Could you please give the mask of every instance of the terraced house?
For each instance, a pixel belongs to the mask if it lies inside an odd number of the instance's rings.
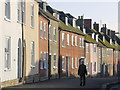
[[[43,12],[49,20],[49,36],[48,34],[49,40],[48,44],[49,48],[48,46],[49,59],[48,62],[49,60],[48,65],[48,77],[49,79],[58,78],[58,64],[59,52],[58,54],[59,46],[58,48],[59,44],[59,40],[58,37],[59,33],[58,28],[58,18],[59,20],[58,16],[59,17],[57,13],[55,13],[53,9],[45,2],[41,2],[43,3],[40,3],[40,8],[42,13]]]
[[[18,3],[17,1],[12,2],[11,0],[1,0],[0,3],[0,40],[1,38],[0,43],[0,64],[1,62],[0,69],[0,76],[2,84],[2,87],[4,87],[12,85],[17,85],[19,82],[19,78],[23,77],[22,76],[22,30],[21,23],[18,22],[18,18],[19,14],[17,13]]]
[[[39,1],[37,2],[33,0],[31,1],[32,0],[27,0],[24,6],[25,9],[21,12],[23,12],[22,17],[23,15],[23,30],[24,46],[24,78],[26,83],[38,82],[39,80],[39,68],[38,70],[39,64],[39,33],[38,24],[39,18],[38,14],[39,10],[39,3],[37,3],[40,1],[36,0]]]
[[[48,23],[49,25],[49,20],[40,9],[39,12],[39,54],[40,52],[39,56],[40,54],[39,68],[40,80],[48,79],[48,31],[49,27]]]
[[[74,17],[69,14],[65,14],[64,12],[60,11],[58,11],[60,15],[60,21],[59,25],[60,35],[59,37],[60,41],[60,47],[59,45],[60,51],[60,56],[59,67],[59,71],[60,77],[64,77],[77,76],[78,74],[78,69],[80,62],[79,64],[79,59],[84,58],[85,55],[84,50],[84,35],[76,26],[76,22]]]
[[[96,76],[98,72],[98,56],[97,58],[98,50],[97,52],[98,48],[97,46],[98,44],[98,36],[96,32],[95,33],[93,29],[91,29],[92,25],[91,24],[92,22],[91,21],[93,20],[89,19],[83,19],[83,17],[82,15],[80,19],[80,15],[77,20],[77,26],[80,27],[81,31],[86,35],[85,38],[85,52],[86,64],[88,72],[89,75],[92,76]],[[85,20],[86,23],[84,23]]]

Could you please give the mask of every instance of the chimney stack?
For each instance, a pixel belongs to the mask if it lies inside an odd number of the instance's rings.
[[[97,30],[99,33],[99,24],[98,24],[95,22],[94,21],[93,28],[93,29]]]

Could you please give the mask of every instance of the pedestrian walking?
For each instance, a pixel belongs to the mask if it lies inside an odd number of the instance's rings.
[[[85,86],[86,80],[86,76],[84,76],[88,74],[87,73],[86,65],[84,65],[84,61],[81,61],[81,63],[78,70],[78,74],[80,77],[80,86]]]

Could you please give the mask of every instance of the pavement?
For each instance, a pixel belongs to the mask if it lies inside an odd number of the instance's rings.
[[[61,79],[49,80],[43,81],[38,83],[28,84],[21,85],[12,87],[9,88],[59,88],[57,89],[64,88],[77,88],[75,89],[80,88],[103,88],[102,90],[107,87],[108,84],[118,81],[118,78],[114,77],[107,77],[105,78],[87,78],[86,81],[86,85],[83,87],[81,87],[79,83],[80,83],[80,82],[79,78],[71,78],[73,79],[65,78]]]

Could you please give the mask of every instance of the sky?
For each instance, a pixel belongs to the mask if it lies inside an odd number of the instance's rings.
[[[69,13],[75,17],[78,18],[78,16],[84,15],[84,18],[88,19],[92,19],[92,23],[96,22],[99,23],[103,24],[107,24],[107,28],[113,30],[118,31],[118,1],[120,0],[42,0],[47,2],[48,2],[48,3],[51,7],[61,11],[64,11],[65,13]]]

